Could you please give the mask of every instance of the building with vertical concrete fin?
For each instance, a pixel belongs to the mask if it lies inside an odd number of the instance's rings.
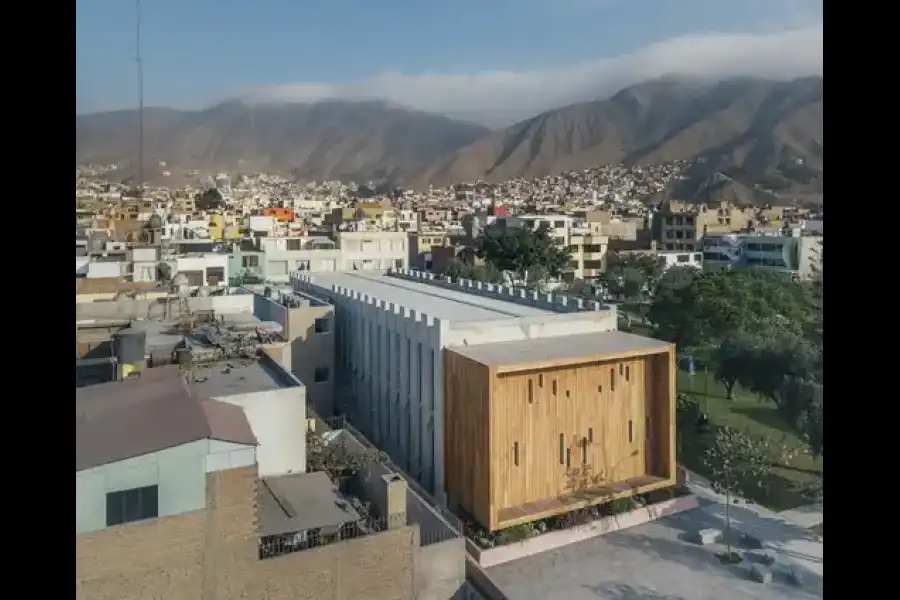
[[[324,299],[335,308],[335,405],[398,464],[440,500],[445,501],[445,463],[444,348],[533,340],[616,331],[617,325],[616,308],[567,296],[541,293],[462,279],[453,282],[438,280],[433,274],[406,270],[383,275],[355,272],[311,274],[298,273],[291,281],[295,289]]]

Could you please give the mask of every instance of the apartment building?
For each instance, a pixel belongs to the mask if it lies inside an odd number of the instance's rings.
[[[76,591],[77,597],[124,600],[152,597],[167,600],[254,598],[336,600],[417,598],[450,598],[466,592],[464,542],[459,533],[406,486],[406,481],[380,464],[360,474],[343,490],[323,472],[306,472],[304,453],[307,428],[302,386],[277,370],[276,362],[263,360],[226,370],[221,364],[202,370],[195,364],[193,376],[175,366],[148,369],[140,378],[82,388],[76,395]],[[323,438],[354,452],[366,447],[347,430],[326,431]]]
[[[700,239],[705,236],[713,236],[736,232],[747,231],[756,221],[756,209],[737,207],[726,202],[696,205],[676,202],[665,203],[652,217],[651,226],[660,251],[678,251],[697,252],[700,248]]]
[[[335,367],[335,403],[341,412],[350,416],[362,431],[428,490],[441,499],[445,493],[444,388],[443,348],[452,345],[474,345],[492,342],[542,338],[615,330],[617,325],[615,309],[592,302],[465,280],[454,283],[437,280],[433,274],[399,269],[390,275],[356,273],[300,274],[293,280],[293,288],[327,300],[335,309],[336,352]]]
[[[795,228],[787,235],[770,235],[746,234],[705,237],[702,242],[703,260],[706,268],[758,268],[784,274],[802,280],[814,277],[822,263],[823,235],[803,235],[801,228]]]
[[[573,278],[589,280],[599,277],[606,270],[606,255],[609,243],[609,237],[595,233],[588,229],[576,229],[570,234],[568,247],[571,257],[571,265]]]
[[[262,237],[255,239],[260,255],[251,250],[247,255],[243,245],[238,248],[243,266],[245,257],[247,266],[242,268],[258,274],[267,281],[275,283],[287,283],[294,271],[321,272],[358,271],[384,270],[405,267],[408,263],[407,233],[395,231],[357,231],[337,233],[334,240],[323,236]]]
[[[281,338],[285,341],[280,347],[270,349],[270,354],[276,354],[282,365],[304,384],[309,405],[320,415],[331,416],[334,412],[334,360],[335,354],[334,307],[321,299],[289,289],[258,289],[265,286],[253,286],[253,316],[265,322],[274,322],[281,326]]]

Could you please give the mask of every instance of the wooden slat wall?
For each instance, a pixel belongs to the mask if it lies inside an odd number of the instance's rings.
[[[488,367],[445,349],[443,353],[444,366],[445,468],[445,487],[451,502],[458,505],[471,515],[483,523],[490,523],[491,511],[490,478],[489,471],[490,451],[488,437],[490,422],[489,404],[492,378]]]
[[[491,401],[491,487],[495,511],[553,497],[582,487],[588,474],[596,486],[645,475],[645,357],[497,376]],[[582,442],[593,429],[593,442],[586,447],[589,471],[582,466]],[[563,461],[560,465],[560,434],[563,434]],[[515,465],[515,444],[518,443],[519,465]],[[566,449],[570,453],[568,468],[566,464]],[[629,441],[629,421],[633,430]]]
[[[667,352],[648,357],[647,362],[648,366],[645,376],[648,393],[646,397],[646,413],[649,417],[650,431],[649,455],[646,462],[649,474],[670,479],[675,475],[675,396],[676,368],[674,351]]]

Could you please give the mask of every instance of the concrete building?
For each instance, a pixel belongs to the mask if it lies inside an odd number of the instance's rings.
[[[276,351],[282,364],[303,383],[307,391],[307,400],[319,415],[330,416],[334,413],[334,360],[335,354],[334,307],[321,299],[288,289],[270,290],[268,297],[264,291],[256,291],[253,296],[253,314],[260,320],[279,324],[282,328],[281,336],[284,342]]]
[[[288,283],[291,274],[297,270],[312,272],[369,271],[405,267],[408,263],[407,233],[394,231],[356,231],[337,233],[336,240],[326,237],[262,237],[257,239],[258,247],[263,254],[262,274],[266,281],[276,283]]]
[[[404,479],[380,464],[358,474],[344,492],[323,472],[307,472],[294,444],[302,444],[308,423],[293,403],[248,401],[248,395],[278,393],[267,388],[290,376],[264,357],[256,367],[250,365],[227,372],[223,363],[186,374],[174,366],[146,370],[139,378],[81,389],[76,396],[76,595],[81,598],[127,600],[151,597],[166,600],[254,598],[328,600],[373,600],[467,598],[464,541],[459,532],[408,488]],[[328,431],[323,439],[354,452],[365,447],[347,430]],[[249,373],[257,368],[268,371],[269,382],[261,372]],[[303,390],[296,382],[289,389]]]
[[[574,230],[569,239],[569,251],[570,251],[574,278],[587,280],[596,279],[606,270],[606,257],[609,241],[607,236],[583,230]]]
[[[737,207],[727,202],[695,205],[673,201],[663,205],[659,211],[653,214],[651,228],[660,251],[678,251],[697,252],[700,247],[700,239],[706,236],[722,235],[735,232],[747,231],[758,219],[754,208]]]
[[[798,279],[809,279],[815,276],[822,263],[823,236],[819,235],[803,235],[799,227],[788,235],[765,235],[749,234],[705,237],[702,242],[704,266],[708,268],[739,268],[752,267],[779,273]]]
[[[325,299],[335,307],[336,351],[336,405],[356,422],[366,435],[440,500],[444,494],[444,382],[442,352],[447,345],[470,345],[616,330],[617,320],[614,308],[569,297],[534,293],[503,286],[463,280],[454,283],[437,280],[433,274],[403,270],[391,275],[352,273],[328,274],[297,274],[293,281],[294,288]]]
[[[676,266],[680,267],[689,266],[699,268],[703,268],[703,253],[698,252],[661,251],[654,254],[659,258],[664,270]]]

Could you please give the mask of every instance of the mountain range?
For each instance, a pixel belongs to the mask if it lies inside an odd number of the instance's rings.
[[[781,81],[741,78],[711,82],[670,76],[629,87],[606,99],[564,107],[541,114],[496,132],[481,126],[379,102],[324,101],[313,104],[280,103],[252,104],[233,100],[198,112],[146,108],[144,117],[145,163],[148,180],[159,173],[158,161],[165,161],[167,170],[197,170],[262,171],[280,173],[300,181],[329,179],[384,180],[416,187],[480,180],[497,181],[518,177],[534,177],[607,164],[650,164],[680,159],[695,161],[687,179],[669,192],[680,197],[703,195],[728,186],[747,188],[752,196],[780,193],[822,194],[823,154],[823,80],[820,76]],[[76,116],[76,163],[120,163],[126,173],[135,162],[138,118],[134,110]]]

